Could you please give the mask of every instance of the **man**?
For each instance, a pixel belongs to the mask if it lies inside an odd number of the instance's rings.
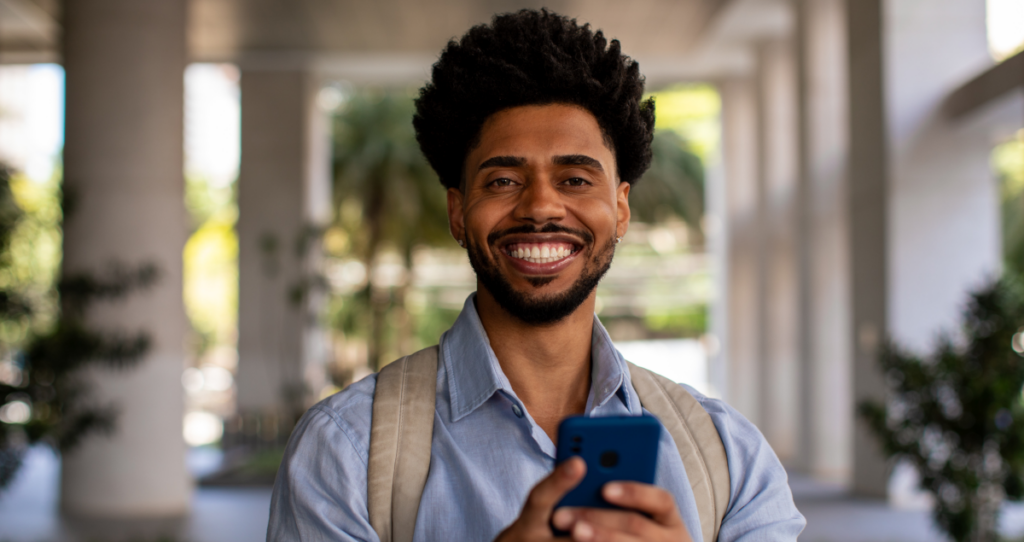
[[[643,83],[637,64],[621,54],[618,43],[556,14],[525,10],[472,29],[458,42],[451,41],[434,68],[431,82],[421,92],[414,121],[421,148],[448,191],[448,213],[452,236],[466,249],[478,279],[478,291],[468,299],[455,325],[441,337],[430,465],[415,525],[415,540],[550,540],[552,523],[578,540],[701,540],[695,499],[678,451],[669,435],[662,434],[655,485],[622,482],[604,487],[604,497],[630,511],[553,509],[560,498],[584,477],[585,465],[578,458],[554,466],[556,426],[567,416],[641,415],[642,409],[625,363],[594,314],[595,286],[611,264],[616,245],[629,228],[629,191],[649,165],[654,119],[653,100],[642,101]],[[376,374],[313,407],[296,426],[276,483],[267,540],[377,540],[367,512],[367,474]],[[795,540],[805,522],[794,506],[784,470],[759,432],[732,408],[688,389],[711,416],[727,453],[730,499],[719,533],[719,540]]]

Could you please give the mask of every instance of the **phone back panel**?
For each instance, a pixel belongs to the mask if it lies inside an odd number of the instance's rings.
[[[604,500],[599,491],[607,483],[613,481],[636,481],[653,485],[656,469],[658,445],[662,428],[660,423],[654,416],[640,416],[590,417],[570,417],[562,421],[559,427],[556,458],[558,464],[575,455],[581,456],[587,464],[587,472],[583,481],[563,498],[558,506],[616,508]]]

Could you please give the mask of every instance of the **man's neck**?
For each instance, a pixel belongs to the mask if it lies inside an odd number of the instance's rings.
[[[504,373],[516,394],[536,421],[554,441],[558,423],[567,416],[584,413],[591,384],[591,344],[593,329],[594,293],[573,313],[556,323],[545,325],[528,324],[510,314],[502,308],[486,289],[479,287],[476,299],[476,308],[492,348]]]

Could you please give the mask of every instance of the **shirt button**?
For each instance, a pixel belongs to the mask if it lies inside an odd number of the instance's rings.
[[[512,410],[515,415],[520,418],[524,417],[523,416],[523,411],[518,405],[514,404],[512,406]]]

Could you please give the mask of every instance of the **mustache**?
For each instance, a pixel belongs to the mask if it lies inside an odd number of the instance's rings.
[[[494,245],[500,239],[505,236],[517,234],[546,233],[563,233],[576,236],[584,241],[584,244],[592,244],[594,240],[594,236],[587,231],[570,228],[553,223],[548,223],[540,228],[527,224],[493,232],[488,235],[487,239],[488,245]]]

